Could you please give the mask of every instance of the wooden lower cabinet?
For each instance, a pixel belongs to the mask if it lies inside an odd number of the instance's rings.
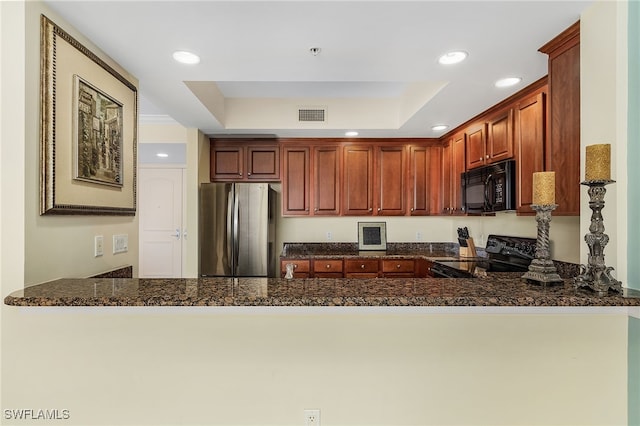
[[[290,263],[294,265],[294,278],[310,278],[310,260],[292,259],[281,259],[281,269],[281,277],[284,277],[286,273],[286,265]]]
[[[396,277],[398,278],[403,277],[410,278],[416,276],[416,261],[412,259],[404,259],[400,260],[390,259],[383,259],[382,262],[382,276],[390,278]]]
[[[280,262],[281,277],[285,276],[287,263],[294,264],[294,278],[409,278],[429,276],[429,261],[420,257],[413,258],[391,259],[373,257],[351,258],[336,257],[332,258],[288,259],[281,257]]]
[[[345,274],[345,278],[375,278],[379,276],[379,263],[378,259],[366,259],[359,258],[355,259],[345,259],[344,264]]]
[[[313,278],[343,278],[343,263],[342,259],[314,259],[313,262]]]

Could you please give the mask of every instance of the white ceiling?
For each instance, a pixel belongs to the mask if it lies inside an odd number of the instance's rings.
[[[76,1],[44,0],[51,8],[139,80],[141,120],[168,116],[188,128],[199,128],[206,134],[275,134],[281,136],[343,136],[345,130],[358,130],[361,137],[438,137],[447,131],[433,132],[430,126],[443,123],[452,128],[545,75],[548,57],[536,50],[580,18],[590,1],[363,1]],[[297,106],[319,105],[328,107],[328,121],[321,125],[297,124]],[[460,65],[444,66],[436,62],[439,56],[451,50],[466,50],[470,57]],[[189,66],[175,63],[171,56],[174,50],[188,50],[201,55],[201,64]],[[497,90],[492,83],[507,75],[524,78],[519,86]],[[310,47],[322,48],[317,56],[310,54]]]

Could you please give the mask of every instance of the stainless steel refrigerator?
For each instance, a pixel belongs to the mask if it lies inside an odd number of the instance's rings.
[[[257,277],[276,277],[275,228],[276,202],[275,191],[266,183],[205,183],[200,186],[199,214],[200,276]]]

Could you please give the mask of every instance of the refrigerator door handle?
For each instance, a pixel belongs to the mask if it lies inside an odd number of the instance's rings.
[[[227,196],[227,210],[226,233],[226,253],[227,261],[229,265],[232,272],[233,272],[233,254],[232,250],[233,246],[232,223],[233,210],[234,202],[233,196],[233,192],[229,192]]]
[[[234,247],[233,260],[234,275],[237,274],[238,265],[239,257],[239,239],[238,241],[239,233],[239,215],[240,211],[239,200],[239,195],[237,191],[234,194],[234,201],[233,206],[234,206],[233,229],[233,243]]]

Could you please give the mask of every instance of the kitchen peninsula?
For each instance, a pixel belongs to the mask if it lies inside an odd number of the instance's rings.
[[[471,306],[496,307],[629,307],[640,309],[640,291],[626,288],[623,295],[614,294],[600,297],[588,290],[576,290],[568,278],[563,285],[544,287],[523,281],[518,273],[488,273],[486,277],[469,279],[435,278],[334,279],[328,278],[304,279],[254,278],[147,279],[102,278],[84,279],[61,279],[15,291],[5,298],[5,304],[19,306],[210,306],[277,307],[382,307],[467,307]]]

